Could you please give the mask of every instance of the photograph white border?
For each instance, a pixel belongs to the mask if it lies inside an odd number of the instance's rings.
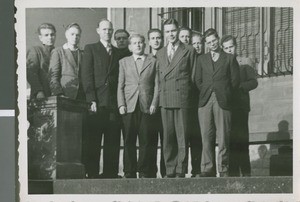
[[[300,88],[299,62],[300,46],[295,46],[300,43],[296,36],[300,36],[299,22],[300,16],[300,4],[298,0],[272,0],[267,1],[257,0],[248,1],[226,0],[205,0],[201,1],[197,0],[173,1],[169,0],[163,1],[152,0],[146,1],[129,0],[121,1],[112,0],[108,1],[98,0],[86,0],[81,2],[77,2],[68,0],[16,0],[15,4],[17,11],[15,16],[16,20],[15,28],[16,32],[16,45],[18,50],[17,61],[17,70],[18,78],[17,82],[18,100],[17,99],[19,113],[18,116],[18,139],[19,143],[18,147],[19,191],[19,197],[20,201],[40,202],[45,201],[90,201],[88,202],[97,201],[129,201],[133,202],[140,201],[199,201],[203,202],[224,201],[253,202],[263,201],[286,202],[300,202],[300,185],[299,181],[300,167],[300,162],[299,135],[298,135],[300,124],[299,124],[300,105],[299,86]],[[293,130],[295,135],[293,137],[293,164],[294,168],[293,179],[293,194],[206,194],[178,195],[118,195],[58,195],[52,194],[34,195],[28,194],[27,153],[27,127],[26,74],[26,8],[94,8],[137,7],[254,7],[294,7],[294,60],[293,64],[295,65],[293,76],[294,80],[293,89]]]

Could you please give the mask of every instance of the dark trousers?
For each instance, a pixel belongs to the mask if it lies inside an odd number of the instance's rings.
[[[160,161],[160,173],[163,178],[166,174],[166,169],[163,154],[163,128],[162,124],[161,113],[159,109],[154,116],[155,116],[155,122],[154,126],[158,137],[157,140],[156,145],[158,145],[158,139],[160,139],[161,146]],[[153,169],[152,167],[153,174],[151,174],[155,177],[156,177],[156,173],[158,169],[157,168],[157,149],[155,155],[156,159],[154,163],[153,161]]]
[[[169,175],[180,174],[184,174],[187,172],[188,160],[188,109],[172,108],[161,108],[163,127],[164,132],[163,147],[164,156],[166,168],[166,174]]]
[[[201,165],[202,145],[202,141],[199,123],[198,118],[198,108],[192,108],[190,112],[190,128],[191,128],[190,132],[190,136],[189,140],[191,157],[191,161],[192,171],[191,170],[192,175],[199,174],[201,173]]]
[[[152,115],[141,112],[139,105],[137,105],[135,111],[131,113],[128,113],[122,116],[123,120],[124,128],[124,134],[125,138],[124,143],[124,170],[125,174],[135,174],[138,172],[146,177],[154,177],[150,175],[154,172],[152,170],[153,166],[152,166],[156,159],[157,141],[157,136],[155,133],[155,129],[153,126],[154,120],[154,116]],[[137,148],[136,146],[137,136],[139,141],[139,150],[138,161],[137,158]]]
[[[229,153],[230,151],[229,168],[229,172],[230,176],[240,176],[240,172],[242,176],[251,174],[250,160],[249,153],[249,133],[248,122],[249,112],[245,110],[241,109],[236,109],[232,111],[232,131],[230,139],[230,146]]]
[[[85,149],[85,164],[87,173],[90,178],[97,177],[99,174],[99,163],[101,148],[101,142],[103,134],[104,136],[103,159],[103,177],[110,178],[114,178],[118,177],[119,165],[120,138],[120,118],[117,111],[113,111],[104,107],[99,107],[96,114],[89,115],[87,119],[87,131],[85,139],[86,144]]]

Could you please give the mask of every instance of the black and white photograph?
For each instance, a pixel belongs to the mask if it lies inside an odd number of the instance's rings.
[[[300,201],[299,188],[299,139],[294,131],[298,131],[296,112],[300,110],[297,104],[298,71],[294,72],[294,65],[299,63],[294,52],[300,52],[296,44],[299,33],[299,3],[293,0],[262,3],[258,1],[242,3],[233,1],[189,2],[155,1],[143,2],[134,0],[105,2],[89,0],[84,3],[68,1],[47,1],[17,0],[16,5],[16,45],[18,49],[17,68],[18,80],[18,173],[20,188],[19,201],[171,201],[238,201],[242,202],[271,201]]]

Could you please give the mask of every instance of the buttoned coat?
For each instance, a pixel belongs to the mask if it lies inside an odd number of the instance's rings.
[[[127,113],[133,113],[138,101],[139,103],[139,107],[143,113],[150,113],[149,109],[151,105],[158,107],[158,78],[156,68],[156,61],[154,57],[146,56],[140,73],[138,71],[133,56],[123,58],[119,63],[120,67],[119,73],[118,90],[118,107],[126,106],[127,110]]]
[[[52,52],[49,69],[50,81],[50,87],[53,95],[58,95],[62,94],[70,98],[74,99],[77,97],[79,86],[79,77],[80,79],[79,73],[81,68],[82,56],[82,51],[80,50],[77,51],[78,61],[76,62],[70,49],[65,45],[63,47],[55,48]]]
[[[100,41],[98,43],[90,44],[86,45],[84,49],[82,69],[82,81],[84,90],[86,94],[86,98],[87,102],[96,101],[97,105],[117,109],[117,91],[118,81],[119,65],[119,61],[120,57],[115,47],[112,47],[112,51],[111,55],[108,54],[106,49]]]
[[[240,78],[239,71],[239,66],[237,61],[234,55],[228,54],[222,51],[221,50],[218,60],[215,62],[213,62],[210,52],[200,56],[197,58],[195,74],[195,79],[196,85],[199,91],[199,100],[198,107],[202,107],[206,105],[212,93],[215,92],[218,103],[222,109],[228,110],[232,109],[233,101],[233,91],[239,87]]]
[[[48,75],[50,58],[52,49],[48,48],[45,46],[34,46],[27,51],[27,59],[26,63],[27,69],[27,80],[29,83],[31,87],[31,93],[30,98],[34,98],[39,91],[42,91],[46,97],[50,96],[51,95],[51,91],[49,86],[49,82]]]
[[[180,42],[178,47],[174,54],[173,58],[170,63],[168,58],[167,47],[164,47],[158,51],[156,55],[157,59],[157,68],[159,72],[159,80],[160,84],[159,93],[159,106],[166,108],[188,108],[192,107],[192,102],[193,98],[192,91],[192,73],[195,60],[195,51],[193,47],[189,45],[186,45]]]

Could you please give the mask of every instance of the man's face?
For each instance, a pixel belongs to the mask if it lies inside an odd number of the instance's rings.
[[[224,53],[225,52],[229,54],[231,54],[235,55],[236,53],[236,47],[233,42],[233,40],[228,40],[230,41],[224,42],[222,45]]]
[[[215,35],[211,35],[207,37],[206,36],[205,42],[206,40],[206,44],[210,51],[216,51],[219,47],[219,37],[218,39]]]
[[[99,34],[100,38],[101,39],[105,41],[110,42],[112,37],[113,32],[113,28],[111,23],[108,21],[103,21],[99,23],[99,27],[97,29],[97,33]]]
[[[132,52],[133,54],[138,55],[142,55],[144,54],[145,44],[141,38],[139,37],[133,37],[133,39],[132,37],[129,45],[129,48]]]
[[[201,38],[198,36],[193,36],[192,39],[192,44],[198,54],[201,54],[202,52],[202,47]]]
[[[72,45],[73,45],[77,46],[80,40],[81,34],[80,29],[79,31],[76,27],[72,27],[70,28],[66,31],[65,35],[69,44]]]
[[[190,43],[190,35],[188,30],[181,30],[179,33],[179,40],[183,43],[187,45]]]
[[[39,38],[42,43],[42,44],[50,46],[53,46],[55,42],[56,34],[54,31],[54,30],[46,28],[47,29],[41,29],[40,32]]]
[[[162,38],[160,33],[158,32],[153,32],[149,34],[149,44],[151,47],[152,48],[155,50],[159,50],[162,46]]]
[[[123,48],[127,48],[129,43],[127,34],[124,32],[120,32],[116,34],[115,35],[115,40],[118,48],[123,49]]]
[[[177,42],[178,38],[178,30],[175,24],[166,24],[168,25],[164,25],[164,30],[166,38],[166,39],[168,42],[173,44]]]

